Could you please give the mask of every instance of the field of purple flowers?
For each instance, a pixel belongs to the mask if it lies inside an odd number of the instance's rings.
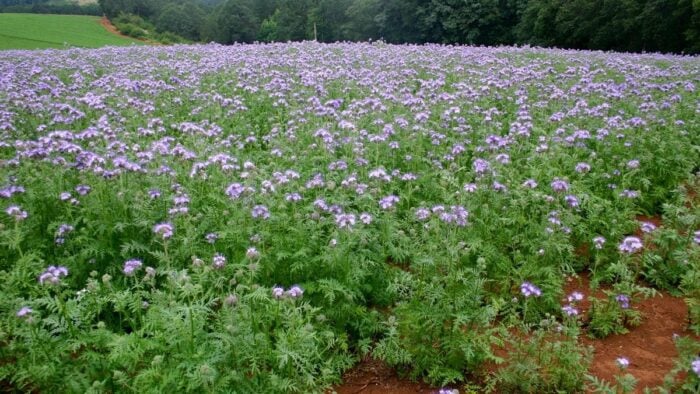
[[[323,392],[361,357],[370,354],[409,375],[432,384],[480,391],[525,392],[633,390],[634,378],[622,373],[617,382],[601,382],[586,376],[591,352],[576,341],[579,335],[602,337],[624,331],[645,319],[633,305],[661,289],[687,299],[691,330],[700,333],[700,205],[690,191],[700,184],[700,58],[515,48],[300,43],[264,45],[147,47],[0,52],[0,312],[0,380],[16,390],[50,392]],[[680,392],[700,389],[700,349],[696,342],[679,338],[678,370],[685,378],[659,389]],[[592,287],[604,286],[607,298],[594,301],[590,319],[582,319],[577,308],[583,294],[564,292],[564,277],[578,273],[590,274]],[[663,216],[664,226],[636,220],[637,215]],[[509,344],[513,357],[499,357],[493,348]],[[503,365],[497,374],[485,375],[485,364]],[[512,340],[514,330],[527,334],[531,341]]]

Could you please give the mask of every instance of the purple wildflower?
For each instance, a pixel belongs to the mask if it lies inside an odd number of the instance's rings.
[[[604,237],[600,236],[597,236],[593,238],[593,241],[595,249],[599,250],[603,249],[604,243],[605,245],[606,240]]]
[[[219,236],[217,233],[212,233],[214,232],[206,234],[205,238],[208,243],[213,244],[218,240]]]
[[[697,357],[691,364],[691,368],[694,373],[700,377],[700,357]]]
[[[619,304],[622,309],[628,309],[630,300],[628,296],[624,294],[618,294],[615,299]]]
[[[213,262],[212,265],[214,269],[220,269],[224,267],[226,263],[226,257],[222,255],[217,253],[213,258]]]
[[[156,199],[160,197],[161,195],[161,191],[157,189],[150,189],[148,193],[150,198],[152,199]]]
[[[246,257],[251,260],[252,260],[256,259],[260,257],[260,253],[258,251],[255,247],[251,247],[247,249],[246,253]]]
[[[490,164],[488,161],[481,159],[476,159],[473,163],[473,167],[476,174],[480,175],[484,175],[490,168]]]
[[[634,160],[629,160],[626,165],[628,169],[635,169],[639,168],[640,164],[639,160],[633,159]]]
[[[287,295],[292,298],[298,298],[302,296],[303,295],[303,291],[299,286],[295,285],[294,284],[286,293]]]
[[[430,211],[426,208],[418,208],[415,213],[416,218],[421,221],[427,220],[428,219],[430,215]]]
[[[572,305],[570,304],[568,304],[562,307],[562,311],[568,316],[574,316],[578,315],[579,311]]]
[[[75,191],[80,195],[82,196],[86,195],[91,191],[91,187],[88,185],[79,185],[75,187]]]
[[[26,306],[23,306],[16,314],[16,316],[19,318],[29,318],[31,313],[34,311],[30,308]]]
[[[60,278],[68,275],[68,269],[63,266],[49,266],[39,277],[39,283],[43,285],[44,284],[55,285],[59,284]]]
[[[251,211],[251,213],[253,218],[258,218],[267,219],[271,216],[267,207],[263,205],[255,205]]]
[[[538,287],[533,284],[529,282],[523,282],[520,287],[521,291],[521,292],[526,298],[532,296],[538,297],[541,296],[541,291]]]
[[[279,299],[283,297],[284,293],[284,289],[281,287],[280,287],[277,286],[272,288],[272,294],[274,298]]]
[[[579,173],[586,173],[590,171],[591,167],[588,163],[582,162],[580,163],[578,163],[575,168],[575,171]]]
[[[10,216],[12,216],[16,221],[20,221],[25,219],[29,216],[27,212],[22,210],[19,206],[13,205],[9,207],[8,207],[5,212]]]
[[[573,195],[566,195],[565,198],[566,203],[570,206],[570,207],[575,208],[579,206],[579,201],[577,197]]]
[[[629,254],[632,254],[643,248],[643,245],[640,239],[636,237],[626,237],[623,241],[618,247],[621,252]]]
[[[399,201],[399,197],[394,195],[390,195],[383,198],[379,201],[379,204],[382,209],[389,209],[393,207]]]
[[[571,302],[579,302],[583,300],[584,299],[584,295],[582,293],[578,292],[572,292],[567,298],[568,301]]]
[[[172,224],[165,222],[166,223],[161,223],[157,224],[153,227],[153,231],[156,235],[160,235],[161,236],[163,240],[167,240],[173,236],[174,230]]]
[[[649,233],[653,232],[657,228],[653,223],[649,222],[641,222],[640,227],[641,231],[644,233]]]
[[[478,188],[477,184],[473,183],[466,183],[463,188],[466,192],[470,193],[474,193],[477,189]]]
[[[630,363],[628,359],[624,357],[620,357],[616,359],[616,361],[617,365],[622,369],[624,369],[628,367]]]
[[[124,263],[123,272],[126,276],[133,276],[135,272],[135,271],[139,270],[142,266],[142,261],[137,259],[132,259],[128,260]]]
[[[552,189],[556,192],[561,192],[568,191],[569,189],[569,184],[565,181],[558,178],[555,178],[551,183],[550,185]]]
[[[694,242],[699,245],[700,245],[700,230],[694,232]]]
[[[336,223],[338,227],[338,228],[342,229],[346,228],[350,228],[355,225],[356,220],[356,216],[353,214],[338,214],[334,217],[336,217]]]
[[[372,217],[369,213],[364,212],[360,214],[360,220],[363,224],[367,225],[371,224],[373,218]]]
[[[534,189],[535,188],[539,185],[538,184],[534,179],[527,179],[527,180],[523,182],[522,186],[526,188]]]

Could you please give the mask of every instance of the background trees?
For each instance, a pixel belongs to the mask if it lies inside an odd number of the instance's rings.
[[[98,0],[101,11],[110,18],[126,15],[137,15],[162,33],[173,33],[192,41],[216,41],[222,43],[264,41],[314,40],[314,26],[317,39],[322,42],[372,40],[381,39],[391,43],[427,43],[492,45],[507,44],[527,44],[570,48],[627,51],[653,51],[697,54],[700,50],[700,0],[185,0]],[[9,12],[40,10],[48,6],[56,7],[61,1],[50,0],[0,0],[0,11]]]

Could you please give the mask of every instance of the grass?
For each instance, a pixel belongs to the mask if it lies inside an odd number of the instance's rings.
[[[136,40],[119,36],[107,31],[100,23],[99,17],[89,16],[61,15],[31,14],[0,14],[0,50],[9,49],[29,49],[62,48],[66,46],[93,48],[112,45],[121,46],[141,43]]]

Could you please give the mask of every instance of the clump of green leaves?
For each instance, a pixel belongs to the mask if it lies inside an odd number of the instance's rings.
[[[516,392],[531,393],[554,392],[582,392],[584,388],[584,378],[592,357],[592,349],[579,345],[577,341],[579,330],[575,324],[569,325],[563,325],[556,321],[552,316],[542,321],[538,327],[531,330],[524,326],[523,331],[510,337],[505,344],[509,354],[504,366],[492,378],[492,384],[498,392]]]

